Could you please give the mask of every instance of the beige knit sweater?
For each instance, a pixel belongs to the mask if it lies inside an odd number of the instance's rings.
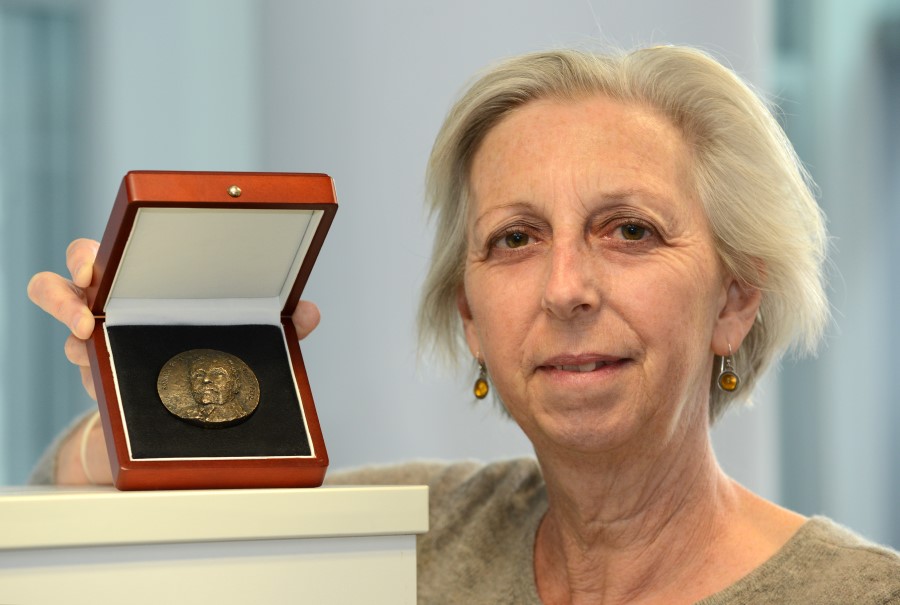
[[[533,547],[536,528],[547,507],[544,485],[535,460],[521,459],[484,465],[477,463],[417,463],[336,473],[328,481],[332,484],[426,484],[430,486],[430,531],[418,539],[418,599],[421,604],[500,605],[505,604],[540,605],[533,573]],[[900,604],[900,554],[868,542],[822,516],[811,518],[777,554],[737,583],[700,601],[698,605],[797,605]]]

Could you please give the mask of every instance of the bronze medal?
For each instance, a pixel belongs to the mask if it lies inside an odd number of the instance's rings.
[[[189,423],[215,428],[237,424],[247,419],[257,409],[260,393],[258,380],[252,370],[240,358],[225,352],[209,349],[194,349],[174,355],[163,367],[158,377],[157,388],[160,399],[169,412]]]

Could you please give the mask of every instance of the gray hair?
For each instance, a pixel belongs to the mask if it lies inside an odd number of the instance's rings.
[[[735,399],[746,398],[765,369],[791,347],[798,353],[814,352],[829,318],[824,275],[827,241],[824,218],[813,196],[811,180],[766,103],[737,75],[701,51],[683,47],[661,46],[606,55],[574,50],[554,50],[515,57],[497,65],[478,78],[451,109],[434,143],[426,179],[427,198],[432,217],[436,217],[436,237],[418,315],[420,342],[456,360],[465,348],[456,301],[464,276],[470,168],[472,160],[486,134],[513,110],[535,99],[573,100],[598,95],[655,109],[678,127],[693,151],[693,182],[710,223],[717,252],[727,270],[739,281],[763,292],[757,318],[734,360],[743,384],[738,394],[721,393],[711,380],[710,421],[714,421]],[[719,373],[719,358],[714,359],[712,379]]]

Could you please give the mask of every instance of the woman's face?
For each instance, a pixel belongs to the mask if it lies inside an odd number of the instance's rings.
[[[709,226],[692,185],[690,150],[677,129],[665,118],[647,109],[595,96],[581,101],[534,101],[518,109],[490,130],[473,159],[464,290],[458,300],[469,347],[485,360],[493,382],[506,407],[537,447],[548,442],[578,451],[597,452],[615,448],[637,435],[667,440],[690,420],[705,427],[713,354],[727,354],[729,342],[736,351],[754,319],[759,295],[743,288],[726,275],[718,259]]]

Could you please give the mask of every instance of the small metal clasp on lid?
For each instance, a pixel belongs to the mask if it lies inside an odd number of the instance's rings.
[[[233,185],[228,188],[227,192],[231,197],[236,198],[241,196],[242,192],[241,188],[236,185]]]

